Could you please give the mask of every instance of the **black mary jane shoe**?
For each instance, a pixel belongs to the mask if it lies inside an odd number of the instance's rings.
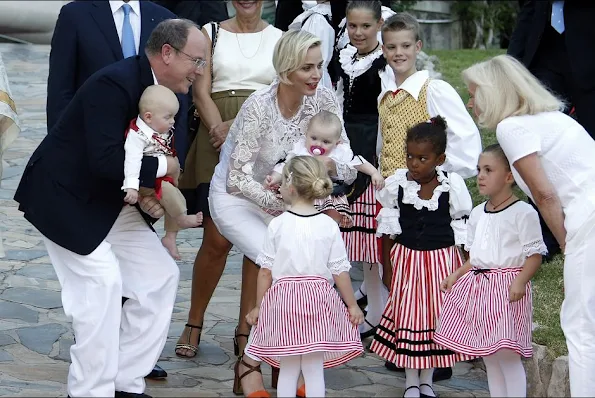
[[[413,388],[415,388],[419,390],[421,389],[417,386],[411,386],[407,388],[406,388],[403,393],[403,398],[405,398],[405,395],[407,391]],[[421,396],[421,391],[420,393],[420,398]]]
[[[365,319],[363,321],[371,327],[371,329],[365,332],[361,333],[360,334],[361,341],[376,334],[377,326],[372,325],[370,322]]]
[[[438,398],[438,396],[433,389],[433,387],[428,384],[423,383],[425,384],[420,384],[420,388],[421,386],[426,386],[430,388],[434,394],[434,396],[432,396],[421,393],[421,388],[420,389],[420,398]]]

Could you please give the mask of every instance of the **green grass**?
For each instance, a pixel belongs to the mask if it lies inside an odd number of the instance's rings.
[[[563,256],[559,255],[547,264],[543,264],[533,280],[533,291],[534,321],[539,326],[533,333],[533,342],[547,346],[549,355],[553,358],[567,354],[567,348],[560,324],[559,314],[563,296]],[[442,74],[442,78],[450,83],[457,91],[465,103],[469,100],[469,95],[461,77],[461,71],[473,64],[503,53],[503,50],[436,50],[427,52],[428,54],[435,55],[440,59],[435,68]],[[475,206],[485,200],[478,192],[475,179],[468,179],[467,184]],[[481,129],[482,142],[484,147],[496,143],[495,131]],[[516,192],[519,197],[526,198],[517,188]]]

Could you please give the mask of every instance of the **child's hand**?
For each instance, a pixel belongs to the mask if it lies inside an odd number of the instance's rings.
[[[129,189],[125,189],[126,195],[124,199],[125,202],[131,205],[133,205],[137,203],[138,199],[138,191],[134,189],[128,188]]]
[[[456,272],[453,272],[445,279],[441,282],[440,287],[441,291],[447,293],[445,292],[450,292],[451,289],[458,279],[458,276]]]
[[[200,224],[198,225],[202,225],[204,218],[203,219],[203,214],[204,213],[200,212],[196,214],[196,221]]]
[[[385,182],[380,172],[376,171],[371,177],[373,186],[374,186],[376,190],[380,190],[384,188]]]
[[[264,184],[266,188],[271,190],[276,191],[278,190],[281,182],[282,177],[280,173],[273,172],[273,173],[267,176],[264,181]]]
[[[350,317],[350,322],[354,325],[359,325],[363,323],[364,321],[364,315],[359,306],[357,304],[349,307],[348,306],[348,310]]]
[[[257,306],[246,315],[246,319],[249,325],[250,324],[252,326],[256,325],[258,321],[260,309],[261,308]]]
[[[525,283],[524,283],[517,278],[515,278],[511,284],[509,290],[509,301],[511,302],[515,302],[519,300],[525,296],[526,291],[526,287]]]

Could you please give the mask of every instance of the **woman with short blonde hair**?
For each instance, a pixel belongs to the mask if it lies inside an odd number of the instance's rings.
[[[273,64],[279,80],[282,84],[292,85],[291,81],[286,77],[291,73],[296,71],[303,66],[306,57],[309,50],[314,47],[321,46],[321,40],[317,37],[313,35],[308,36],[299,34],[293,30],[284,34],[284,40],[278,44],[277,48],[273,56]]]
[[[569,352],[569,368],[571,396],[595,396],[595,273],[595,160],[595,142],[580,124],[560,111],[563,104],[552,94],[522,65],[515,59],[507,55],[501,55],[477,64],[463,71],[463,77],[471,95],[469,103],[482,126],[496,129],[497,139],[510,162],[515,180],[523,191],[532,198],[565,254],[564,271],[564,284],[565,298],[561,311],[561,323],[566,339]]]

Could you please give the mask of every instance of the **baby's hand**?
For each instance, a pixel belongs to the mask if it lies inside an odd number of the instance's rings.
[[[138,191],[134,189],[128,188],[129,189],[125,189],[126,195],[124,199],[125,202],[131,205],[133,205],[137,203],[138,199]]]
[[[260,307],[257,306],[246,315],[246,319],[249,325],[250,324],[252,326],[256,325],[258,321],[259,315]]]
[[[384,179],[379,171],[376,171],[371,177],[373,186],[374,186],[376,190],[380,190],[384,188],[385,183]]]
[[[509,290],[509,300],[510,302],[514,302],[518,301],[524,297],[526,292],[526,287],[525,283],[524,283],[517,278],[515,278],[511,284]]]
[[[445,279],[441,282],[440,287],[441,291],[447,293],[445,292],[449,292],[458,279],[456,272],[453,272]]]
[[[349,307],[348,306],[348,310],[350,318],[350,322],[354,325],[356,326],[362,324],[364,321],[364,315],[359,306],[357,304]]]
[[[274,172],[272,174],[268,175],[265,179],[264,183],[266,188],[267,188],[274,191],[278,190],[281,182],[282,178],[281,174]]]

